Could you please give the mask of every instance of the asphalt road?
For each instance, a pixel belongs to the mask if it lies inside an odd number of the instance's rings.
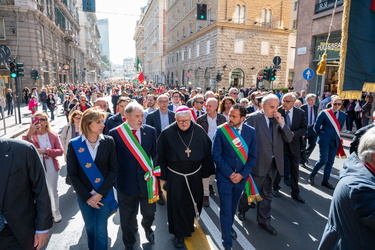
[[[281,183],[281,197],[274,199],[272,205],[272,224],[278,231],[278,236],[271,236],[258,226],[256,222],[256,209],[251,209],[246,214],[246,221],[242,222],[235,217],[234,229],[238,232],[238,239],[234,242],[233,249],[242,249],[317,249],[327,218],[333,191],[321,186],[322,172],[316,176],[316,185],[313,187],[308,184],[308,176],[311,170],[300,168],[300,184],[301,196],[306,200],[306,204],[301,204],[290,198],[290,188]],[[60,223],[55,223],[51,230],[51,236],[45,249],[87,249],[86,235],[83,220],[76,201],[76,195],[72,187],[65,184],[66,169],[64,158],[60,156],[59,160],[62,166],[58,185],[60,201],[60,209],[63,219]],[[210,195],[211,207],[203,209],[201,219],[197,224],[196,232],[191,238],[186,240],[187,249],[222,249],[219,218],[219,199],[217,195]],[[167,218],[167,207],[157,205],[157,213],[153,228],[155,232],[155,244],[147,243],[140,221],[142,216],[138,215],[139,229],[135,249],[161,249],[166,250],[175,249],[173,243],[174,236],[168,233]],[[122,240],[122,234],[119,223],[119,213],[109,218],[108,225],[110,249],[125,249]],[[337,177],[344,161],[336,158],[332,173],[331,183],[336,186],[338,179]],[[52,130],[59,133],[67,121],[62,115],[58,114],[52,124]],[[310,159],[310,164],[314,164],[318,157],[318,148],[317,146]],[[349,149],[345,148],[347,154]]]

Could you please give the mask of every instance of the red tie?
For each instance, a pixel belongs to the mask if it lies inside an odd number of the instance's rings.
[[[126,118],[122,118],[123,121],[126,122]]]
[[[138,143],[139,143],[139,139],[136,134],[137,130],[131,130],[134,136]]]

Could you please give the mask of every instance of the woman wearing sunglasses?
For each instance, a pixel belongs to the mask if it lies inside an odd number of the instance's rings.
[[[61,221],[62,217],[59,210],[59,202],[58,191],[57,187],[60,167],[59,160],[58,162],[57,157],[63,155],[63,148],[58,135],[51,131],[50,125],[48,119],[47,113],[42,113],[36,112],[32,117],[32,121],[26,135],[23,135],[22,139],[28,141],[34,145],[39,153],[41,157],[46,173],[46,179],[48,187],[52,210],[53,218],[56,223]]]

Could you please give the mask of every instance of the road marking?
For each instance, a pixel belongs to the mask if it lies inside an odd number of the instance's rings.
[[[250,243],[250,242],[235,225],[236,224],[233,224],[233,228],[234,228],[237,234],[237,241],[243,249],[250,250],[255,250],[254,246]],[[219,219],[219,213],[220,209],[214,200],[210,198],[210,206],[217,216]],[[221,242],[221,234],[220,232],[220,236],[215,235],[216,236],[215,239],[216,242]],[[236,216],[235,219],[237,222]],[[214,234],[212,235],[214,236]],[[211,233],[211,230],[210,231]]]

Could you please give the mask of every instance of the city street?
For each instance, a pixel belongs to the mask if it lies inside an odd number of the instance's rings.
[[[306,204],[301,204],[290,198],[290,191],[282,181],[281,197],[274,199],[272,205],[272,224],[278,231],[278,236],[271,236],[257,225],[256,218],[256,209],[252,209],[246,213],[246,221],[242,222],[235,217],[234,228],[238,235],[238,239],[234,242],[233,249],[316,249],[326,223],[330,203],[333,191],[321,186],[320,182],[322,177],[321,173],[317,175],[315,187],[308,184],[308,176],[311,171],[300,167],[300,182],[301,196],[306,200]],[[72,187],[65,184],[66,169],[64,158],[59,158],[62,167],[59,182],[60,209],[63,219],[60,223],[55,223],[51,230],[51,236],[45,249],[87,249],[86,235],[82,218],[76,200],[76,195]],[[196,231],[191,238],[185,240],[188,249],[221,249],[221,240],[219,216],[219,196],[211,195],[210,200],[211,206],[203,209]],[[174,236],[168,233],[167,218],[167,207],[157,205],[157,213],[153,228],[155,232],[155,244],[150,244],[146,239],[141,224],[141,215],[138,219],[139,227],[136,249],[175,249],[173,243]],[[109,219],[108,227],[111,249],[124,249],[119,221],[119,212]],[[55,121],[51,122],[52,130],[59,133],[66,122],[65,117],[61,115],[61,104]],[[332,173],[331,183],[336,186],[339,172],[342,167],[343,160],[336,159]],[[24,115],[21,128],[14,128],[8,129],[7,137],[11,134],[16,135],[28,128],[28,115]],[[310,164],[314,164],[318,157],[318,148],[317,146],[310,159]],[[345,149],[348,154],[349,140],[344,140]],[[19,134],[16,139],[22,139]]]

